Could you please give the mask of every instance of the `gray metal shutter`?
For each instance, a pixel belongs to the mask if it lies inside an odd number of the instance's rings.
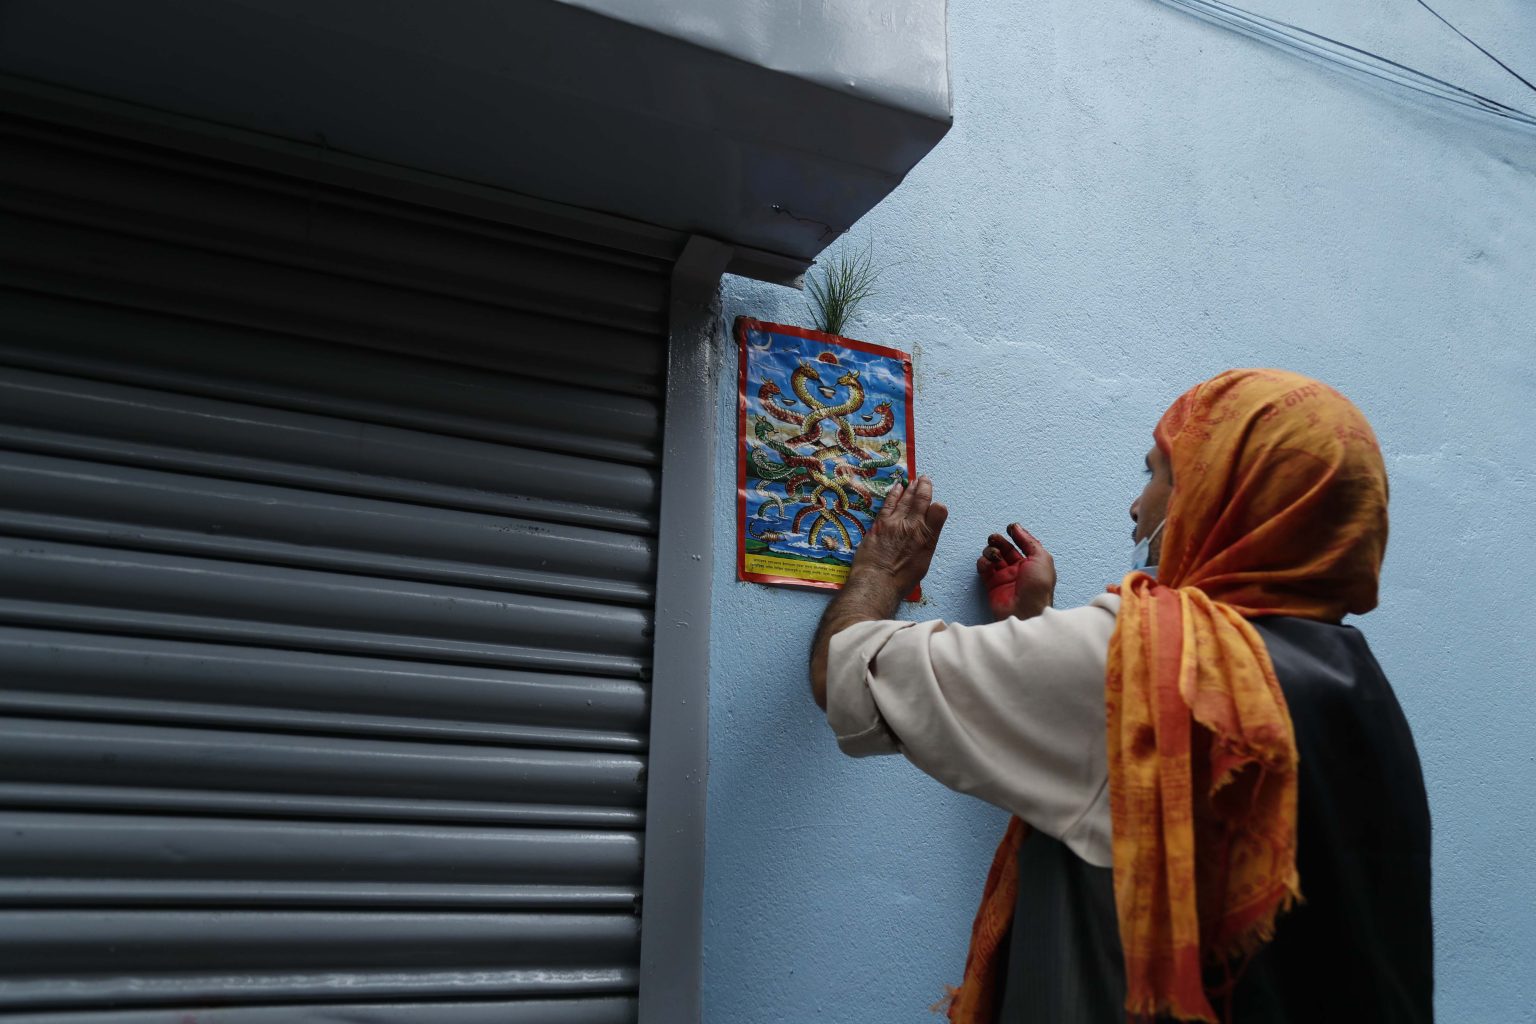
[[[0,142],[0,1010],[24,1020],[269,1022],[301,1019],[564,1024],[634,1018],[662,377],[669,260],[7,116]]]

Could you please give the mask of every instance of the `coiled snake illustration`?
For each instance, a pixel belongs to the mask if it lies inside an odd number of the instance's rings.
[[[771,380],[763,380],[756,395],[768,416],[755,415],[752,425],[756,445],[749,446],[749,462],[760,480],[755,491],[763,500],[758,514],[773,510],[777,518],[790,518],[790,532],[797,535],[808,518],[811,522],[807,542],[831,550],[853,548],[853,531],[862,536],[864,528],[856,513],[870,514],[893,485],[906,477],[902,469],[883,480],[875,479],[879,472],[902,463],[902,443],[890,438],[869,451],[865,441],[889,434],[896,422],[890,402],[880,402],[862,419],[872,421],[855,425],[848,419],[863,409],[867,397],[857,370],[847,369],[834,379],[837,388],[827,386],[813,363],[802,363],[790,374],[790,390],[805,412],[786,409],[781,388]],[[783,530],[752,532],[748,534],[762,541],[788,539]],[[824,352],[816,358],[823,369],[840,368],[836,355]],[[784,498],[766,487],[767,481],[783,484]],[[833,403],[838,388],[846,389],[846,397]],[[831,440],[824,434],[831,427]],[[783,437],[792,428],[798,432]]]

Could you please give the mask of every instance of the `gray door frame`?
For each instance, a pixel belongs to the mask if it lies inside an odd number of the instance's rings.
[[[670,307],[658,547],[639,980],[639,1024],[695,1024],[701,1020],[702,931],[705,862],[704,832],[707,789],[710,600],[713,565],[713,503],[717,429],[715,417],[721,330],[719,281],[732,255],[732,247],[694,235],[674,266]]]

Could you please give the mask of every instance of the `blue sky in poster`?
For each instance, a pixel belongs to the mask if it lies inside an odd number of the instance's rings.
[[[791,377],[798,365],[809,364],[818,371],[823,386],[832,393],[811,386],[811,395],[831,406],[849,398],[849,388],[835,382],[847,370],[857,370],[865,395],[862,405],[846,417],[850,427],[878,429],[883,419],[874,408],[889,401],[895,421],[888,432],[857,440],[871,455],[890,440],[901,446],[898,465],[880,470],[870,481],[878,491],[906,469],[908,439],[906,427],[908,401],[903,360],[767,330],[750,330],[746,338],[746,423],[743,437],[744,455],[757,448],[776,463],[783,457],[759,442],[753,432],[757,417],[766,417],[779,428],[774,440],[784,444],[800,429],[774,416],[764,405],[758,393],[765,380],[775,383],[782,393],[775,400],[785,409],[803,415],[807,408],[792,390]],[[852,550],[841,545],[826,546],[836,531],[827,530],[814,548],[808,539],[814,515],[805,517],[798,532],[791,527],[795,511],[806,508],[809,490],[790,500],[783,483],[755,480],[749,470],[745,491],[746,513],[744,526],[749,535],[761,539],[767,534],[773,554],[852,561]],[[857,459],[839,452],[823,459],[824,474],[835,479],[838,463],[851,467]],[[837,427],[830,420],[821,424],[822,445],[834,443]],[[806,456],[818,447],[810,441],[789,447]],[[837,366],[818,361],[817,357],[829,351],[837,357]],[[866,511],[851,511],[865,529],[871,520]],[[849,532],[855,544],[861,532],[849,526]],[[773,499],[784,499],[784,515]],[[830,493],[822,500],[832,502]]]

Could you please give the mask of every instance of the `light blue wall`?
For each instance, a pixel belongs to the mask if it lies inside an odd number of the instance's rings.
[[[1188,385],[1230,366],[1276,365],[1319,376],[1352,396],[1374,422],[1389,458],[1393,521],[1382,608],[1361,622],[1398,690],[1419,741],[1434,812],[1439,1011],[1444,1022],[1536,1022],[1536,546],[1536,134],[1517,135],[1407,101],[1140,0],[955,1],[949,12],[957,123],[945,142],[855,231],[897,261],[853,336],[917,352],[917,458],[953,509],[920,615],[980,620],[971,564],[987,532],[1017,518],[1055,551],[1062,605],[1084,602],[1126,568],[1130,504],[1153,421]],[[808,696],[803,659],[824,595],[741,584],[733,579],[733,356],[722,385],[712,673],[704,992],[707,1024],[825,1021],[866,1024],[932,1020],[924,1008],[960,977],[969,921],[1004,814],[947,791],[900,761],[843,759]],[[1532,110],[1536,99],[1408,0],[1270,2],[1262,8]],[[1440,0],[1435,6],[1511,64],[1536,78],[1536,6],[1525,0]],[[803,297],[790,291],[729,279],[726,314],[805,323]]]

